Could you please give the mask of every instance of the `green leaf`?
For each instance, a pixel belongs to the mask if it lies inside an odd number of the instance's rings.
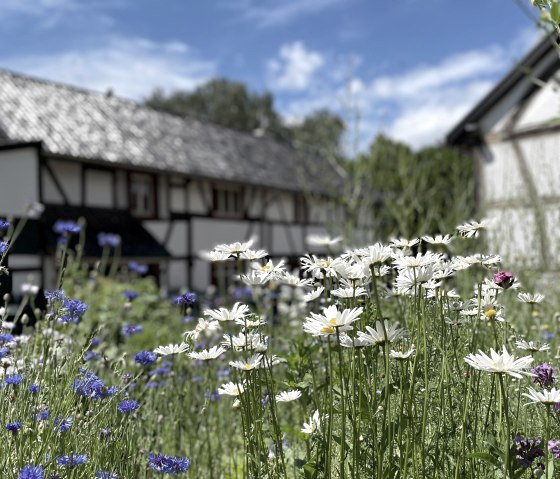
[[[497,457],[496,457],[489,453],[483,452],[475,452],[467,455],[468,458],[479,459],[485,462],[498,468],[501,466],[500,462]]]

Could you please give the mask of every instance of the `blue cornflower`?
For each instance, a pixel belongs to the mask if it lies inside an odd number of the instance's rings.
[[[129,301],[133,301],[135,299],[139,296],[139,293],[135,291],[131,290],[125,290],[123,293],[124,298]]]
[[[54,223],[53,227],[53,231],[58,234],[63,235],[67,235],[76,234],[80,232],[81,227],[77,222],[69,220],[59,220]]]
[[[0,231],[4,231],[8,230],[10,226],[10,222],[6,220],[2,219],[0,219]]]
[[[108,246],[112,248],[115,248],[120,245],[121,241],[120,235],[112,233],[99,233],[97,236],[98,243],[100,247]]]
[[[143,327],[139,325],[136,325],[131,324],[127,325],[124,325],[121,329],[121,334],[126,337],[130,337],[131,336],[142,332],[143,331]]]
[[[5,343],[13,342],[14,341],[14,337],[13,335],[8,333],[3,333],[5,334],[0,334],[0,344]]]
[[[7,376],[4,381],[4,385],[19,385],[23,380],[23,376],[20,374],[13,374],[15,375]]]
[[[118,475],[115,473],[108,471],[101,471],[101,470],[96,473],[96,478],[101,479],[118,479]]]
[[[178,474],[183,472],[187,472],[190,466],[190,459],[186,457],[176,457],[150,453],[148,456],[148,467],[155,471],[170,474]]]
[[[44,409],[35,414],[33,418],[36,422],[45,421],[49,419],[50,413],[48,409]]]
[[[4,254],[7,250],[9,246],[9,243],[6,241],[1,241],[0,244],[0,254]]]
[[[145,386],[148,389],[157,389],[160,387],[160,383],[159,383],[155,381],[150,381],[146,383]]]
[[[135,261],[129,261],[128,266],[129,270],[134,272],[138,274],[139,275],[145,275],[148,271],[148,266],[143,264],[138,263]]]
[[[76,466],[85,464],[87,462],[88,458],[86,454],[81,454],[71,453],[70,455],[66,455],[57,457],[56,460],[57,463],[62,466],[71,468]]]
[[[99,337],[96,337],[92,338],[90,345],[91,348],[97,347],[101,342],[101,339]]]
[[[1,347],[0,348],[0,359],[7,357],[9,354],[9,349],[7,347],[3,346]]]
[[[125,414],[128,414],[137,410],[139,406],[138,402],[133,400],[124,400],[119,404],[118,409],[119,411]]]
[[[12,422],[14,423],[9,423],[5,425],[6,430],[13,433],[17,433],[21,427],[22,426],[21,422]]]
[[[140,351],[134,356],[134,360],[135,360],[137,364],[144,366],[148,366],[153,364],[157,359],[157,354],[153,352],[149,351]]]
[[[58,319],[61,323],[66,324],[71,321],[77,324],[79,320],[88,309],[88,304],[77,299],[64,298],[62,303],[62,307],[59,312]]]
[[[40,386],[36,384],[31,384],[29,387],[29,392],[33,394],[35,394],[39,392],[40,390]]]
[[[26,465],[21,469],[19,474],[18,479],[43,479],[44,475],[44,471],[42,466]]]
[[[99,353],[92,351],[86,351],[85,355],[84,356],[85,361],[92,361],[97,360],[101,358],[101,356]]]
[[[94,399],[101,399],[113,396],[119,389],[115,387],[107,387],[104,382],[91,371],[84,371],[82,374],[82,378],[74,380],[73,386],[73,390],[75,393],[87,398]]]
[[[210,398],[211,401],[215,401],[219,399],[220,397],[219,393],[216,391],[214,391],[206,390],[204,395],[206,398]]]
[[[62,301],[65,297],[65,295],[64,291],[60,290],[55,290],[51,291],[45,291],[44,293],[45,297],[49,303],[53,303],[58,301]]]
[[[174,303],[178,305],[185,305],[189,306],[194,304],[196,301],[197,297],[196,293],[192,292],[187,292],[183,294],[178,296],[174,299]]]
[[[73,423],[73,418],[71,417],[63,418],[59,416],[55,419],[54,424],[55,428],[59,430],[60,432],[64,432],[68,431],[71,427]]]
[[[166,375],[171,373],[171,369],[167,366],[163,365],[161,365],[161,367],[155,369],[149,372],[150,377],[151,376],[160,375]]]

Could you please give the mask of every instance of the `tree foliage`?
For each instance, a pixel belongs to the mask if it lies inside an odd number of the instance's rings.
[[[355,161],[348,164],[356,181],[361,181],[363,193],[368,191],[377,193],[381,199],[373,210],[378,237],[385,238],[396,236],[410,237],[450,231],[458,224],[474,213],[474,165],[471,159],[450,148],[443,146],[428,147],[416,152],[405,144],[379,135],[372,144],[368,153],[360,155]]]

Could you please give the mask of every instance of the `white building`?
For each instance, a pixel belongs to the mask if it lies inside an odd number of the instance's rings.
[[[489,251],[501,253],[506,264],[533,270],[556,271],[560,269],[560,71],[559,50],[550,38],[545,38],[514,67],[495,87],[447,136],[448,143],[468,150],[475,157],[477,176],[477,198],[483,214],[493,220],[489,233]]]
[[[86,258],[92,260],[101,254],[96,239],[98,232],[120,233],[123,240],[123,261],[134,260],[149,264],[163,286],[172,291],[185,287],[201,289],[211,283],[216,272],[209,263],[200,259],[199,251],[211,249],[215,244],[258,237],[258,246],[267,249],[273,258],[284,257],[294,261],[307,250],[306,237],[311,234],[325,234],[328,224],[343,223],[343,210],[332,203],[341,190],[341,178],[327,160],[316,156],[305,156],[287,144],[156,111],[127,100],[0,70],[0,216],[21,217],[31,202],[40,202],[47,208],[39,220],[30,222],[9,256],[9,265],[16,286],[32,273],[36,282],[51,288],[55,281],[54,253],[57,241],[51,225],[58,219],[77,219],[82,216],[87,221]]]

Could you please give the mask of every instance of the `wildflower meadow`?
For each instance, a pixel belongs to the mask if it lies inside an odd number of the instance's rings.
[[[559,347],[554,303],[506,268],[498,255],[475,253],[487,223],[471,221],[446,234],[363,246],[345,245],[343,238],[309,238],[326,253],[301,257],[299,270],[290,269],[282,260],[272,259],[252,241],[217,245],[207,256],[209,261],[234,263],[238,274],[215,295],[185,291],[174,299],[162,298],[145,265],[119,261],[120,237],[108,233],[98,237],[104,253],[96,263],[84,261],[81,254],[86,224],[66,221],[54,225],[59,236],[57,289],[44,292],[46,306],[40,307],[41,290],[26,284],[16,311],[9,295],[3,297],[0,355],[1,478],[10,479],[143,479],[167,476],[203,478],[558,478],[560,451],[560,390],[556,389]],[[2,220],[2,275],[10,275],[5,260],[21,226]]]

